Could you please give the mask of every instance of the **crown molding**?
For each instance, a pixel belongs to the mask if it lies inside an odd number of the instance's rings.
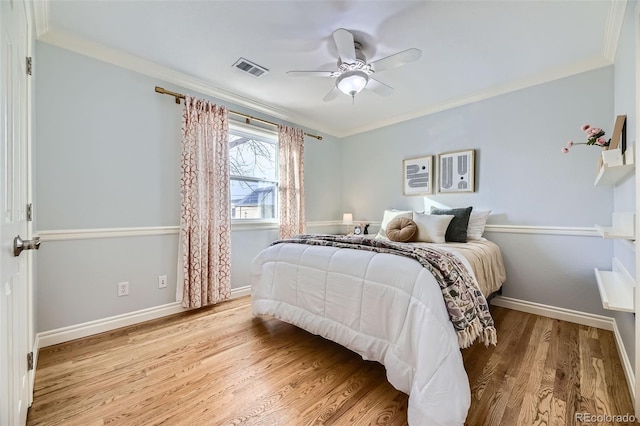
[[[207,82],[178,71],[141,58],[118,49],[111,48],[70,33],[51,28],[49,22],[49,10],[50,0],[34,0],[34,17],[36,33],[39,41],[62,48],[154,78],[249,109],[252,111],[295,124],[310,132],[322,133],[339,138],[347,137],[470,104],[556,80],[614,64],[613,63],[623,23],[627,0],[610,0],[611,4],[605,29],[603,56],[597,57],[552,69],[505,84],[496,86],[462,97],[445,101],[410,113],[393,117],[368,125],[341,132],[337,132],[331,128],[298,116],[289,111],[273,107],[214,86]]]
[[[351,136],[428,115],[485,100],[495,97],[567,77],[612,65],[612,62],[602,57],[595,57],[587,60],[573,63],[565,66],[552,69],[530,76],[501,85],[496,86],[462,97],[435,104],[425,109],[422,109],[411,113],[390,118],[386,120],[380,121],[370,126],[364,126],[336,136],[340,138]]]
[[[603,56],[612,63],[614,62],[624,21],[625,12],[628,1],[626,0],[611,0],[605,30],[603,48]]]
[[[276,118],[283,121],[291,122],[303,127],[308,131],[325,133],[333,136],[329,130],[319,129],[315,123],[309,123],[304,119],[284,110],[273,107],[214,86],[207,82],[186,74],[126,52],[97,43],[68,32],[50,29],[38,37],[39,41],[126,69],[188,89],[240,106],[265,115],[269,118]]]
[[[38,39],[50,30],[49,24],[50,10],[50,0],[36,0],[31,2],[34,14],[34,23],[36,38]]]

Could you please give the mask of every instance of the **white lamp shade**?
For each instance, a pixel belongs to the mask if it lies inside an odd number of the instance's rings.
[[[353,224],[353,217],[352,213],[344,213],[343,215],[343,219],[342,223],[345,225],[349,225]]]
[[[367,85],[368,81],[368,75],[362,71],[355,70],[353,71],[348,71],[339,76],[336,82],[336,85],[339,90],[346,94],[353,96],[361,91]]]

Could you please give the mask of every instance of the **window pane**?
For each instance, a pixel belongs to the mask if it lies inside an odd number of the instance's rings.
[[[229,144],[230,172],[231,176],[238,176],[251,177],[268,180],[277,181],[276,172],[276,166],[277,162],[276,153],[276,145],[272,142],[264,141],[257,138],[242,134],[231,133],[229,136]]]
[[[276,217],[276,204],[277,188],[276,184],[265,182],[256,182],[237,179],[231,179],[231,215],[232,219],[272,219]]]

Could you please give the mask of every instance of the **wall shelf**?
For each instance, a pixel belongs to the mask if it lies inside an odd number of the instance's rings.
[[[608,227],[597,225],[595,227],[599,234],[604,238],[635,240],[635,214],[632,212],[614,212],[612,216],[612,226]]]
[[[613,186],[623,178],[629,174],[634,168],[634,164],[626,164],[618,166],[607,166],[606,164],[601,167],[600,171],[597,176],[595,181],[594,186]]]
[[[634,312],[634,302],[635,296],[634,292],[635,284],[633,279],[620,263],[615,257],[613,260],[613,271],[602,271],[594,268],[598,288],[604,309],[626,312]]]
[[[623,154],[620,148],[604,151],[602,153],[603,158],[606,156],[611,158],[613,162],[609,164],[605,163],[601,166],[593,186],[613,186],[633,171],[635,164],[635,158],[634,150],[635,146],[633,144],[628,146],[626,150]]]

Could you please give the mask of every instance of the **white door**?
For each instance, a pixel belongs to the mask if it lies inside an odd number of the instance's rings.
[[[0,197],[0,425],[24,425],[31,400],[31,383],[26,358],[33,346],[30,277],[30,250],[14,257],[14,238],[19,235],[25,240],[30,237],[26,214],[29,181],[28,152],[30,122],[29,103],[30,91],[27,73],[26,58],[30,49],[30,26],[27,0],[0,0]]]

